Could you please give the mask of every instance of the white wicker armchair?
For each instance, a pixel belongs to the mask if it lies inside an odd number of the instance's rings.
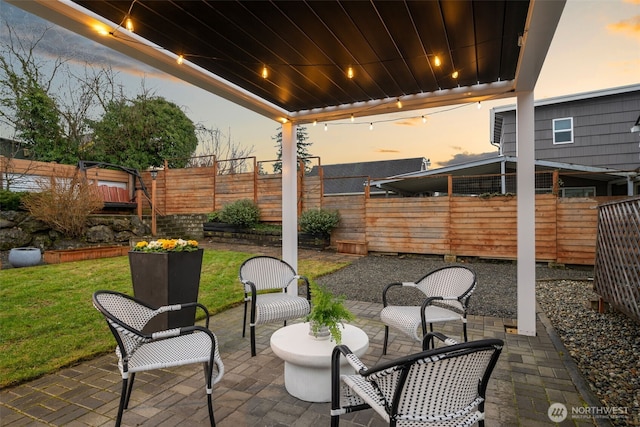
[[[122,420],[123,411],[128,405],[136,373],[146,371],[180,366],[197,363],[203,363],[205,370],[205,381],[209,415],[211,425],[215,426],[212,401],[212,386],[223,378],[224,366],[220,357],[217,338],[209,329],[209,313],[204,305],[197,303],[190,303],[154,308],[137,299],[121,293],[110,291],[96,291],[93,296],[93,304],[104,316],[117,342],[116,353],[118,357],[118,366],[122,376],[122,390],[116,423],[118,427]],[[206,315],[206,327],[198,326],[189,326],[151,333],[142,332],[143,327],[154,317],[161,313],[195,306],[203,309]]]
[[[433,350],[424,351],[368,368],[344,345],[334,347],[332,358],[332,379],[331,426],[338,427],[340,415],[371,408],[391,426],[414,427],[438,427],[471,426],[477,422],[484,427],[484,406],[487,384],[501,352],[504,342],[497,338],[447,345]],[[340,360],[343,356],[355,370],[356,374],[340,375]],[[437,338],[444,340],[441,334],[432,334]],[[454,342],[446,339],[446,345]]]
[[[463,333],[463,339],[467,342],[467,307],[471,295],[477,285],[476,273],[465,266],[446,266],[432,271],[415,282],[396,282],[388,284],[383,291],[383,308],[380,315],[382,321],[385,325],[383,351],[386,355],[390,326],[396,329],[420,342],[427,331],[427,323],[429,327],[429,331],[433,331],[433,323],[438,323],[452,321],[462,321]],[[409,306],[403,305],[391,305],[388,301],[388,292],[396,292],[409,288],[417,289],[425,295],[420,305]]]
[[[284,261],[277,258],[266,256],[256,256],[245,261],[241,266],[239,272],[239,278],[244,288],[244,315],[242,336],[245,337],[248,305],[250,305],[250,326],[251,356],[256,356],[255,331],[255,325],[282,321],[286,326],[286,321],[306,316],[310,311],[310,296],[309,283],[306,277],[298,275],[290,265]],[[298,280],[306,287],[306,298],[287,293],[288,286]]]

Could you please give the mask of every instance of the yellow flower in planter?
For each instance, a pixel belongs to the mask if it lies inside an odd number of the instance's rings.
[[[132,250],[140,252],[190,252],[198,250],[198,242],[194,240],[172,239],[159,239],[157,240],[148,242],[146,241],[139,241]]]

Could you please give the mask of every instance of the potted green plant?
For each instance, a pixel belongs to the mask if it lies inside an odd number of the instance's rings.
[[[330,338],[338,344],[341,344],[342,332],[341,327],[343,323],[354,319],[354,315],[349,311],[344,303],[345,296],[335,296],[325,288],[312,282],[311,287],[311,309],[306,318],[310,325],[310,329],[309,334],[318,339],[326,339]]]

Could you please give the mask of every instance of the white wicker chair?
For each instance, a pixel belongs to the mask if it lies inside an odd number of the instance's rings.
[[[331,426],[338,427],[340,415],[371,408],[392,426],[413,427],[438,427],[471,426],[477,422],[484,427],[484,406],[487,383],[496,364],[504,343],[498,339],[486,339],[447,346],[414,354],[370,368],[366,367],[345,345],[335,346],[332,356],[332,380]],[[340,358],[344,357],[357,373],[349,375],[340,375]],[[437,338],[442,339],[440,334],[434,334]]]
[[[385,331],[383,349],[383,354],[387,353],[389,326],[397,329],[418,341],[427,333],[427,323],[433,332],[433,323],[462,320],[464,342],[467,341],[467,308],[469,299],[477,284],[476,273],[464,266],[447,266],[432,271],[416,282],[395,282],[387,285],[383,291],[383,309],[380,314],[381,320],[385,325]],[[397,292],[404,288],[412,288],[417,289],[423,293],[425,297],[420,306],[390,305],[388,301],[388,291],[398,286]]]
[[[306,277],[298,275],[292,267],[284,261],[277,258],[266,256],[256,256],[245,261],[240,267],[239,278],[244,287],[244,315],[242,337],[246,334],[247,308],[250,303],[250,326],[251,356],[256,356],[255,333],[255,325],[283,321],[285,326],[287,320],[297,319],[306,316],[310,311],[310,296],[309,283]],[[306,287],[306,298],[288,294],[287,289],[290,284],[300,279]],[[276,290],[280,292],[272,292]]]
[[[207,308],[198,303],[191,303],[153,308],[141,301],[127,295],[110,291],[96,291],[93,296],[93,304],[104,316],[117,342],[116,353],[118,357],[118,366],[123,379],[121,397],[115,426],[120,426],[124,409],[128,407],[136,372],[146,371],[180,366],[197,363],[203,363],[205,370],[205,381],[209,415],[211,425],[215,426],[212,401],[212,385],[221,380],[224,372],[224,368],[220,355],[216,336],[209,329],[209,314]],[[202,308],[206,315],[206,327],[198,326],[189,326],[151,333],[142,332],[143,327],[155,316],[166,311],[174,311],[193,306]]]

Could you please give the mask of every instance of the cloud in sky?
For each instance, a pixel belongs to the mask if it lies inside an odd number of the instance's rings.
[[[608,30],[613,33],[619,34],[640,40],[640,15],[635,15],[633,17],[607,25]],[[640,4],[640,1],[637,3]]]
[[[414,126],[423,125],[422,118],[420,117],[413,117],[411,118],[406,118],[402,120],[396,121],[393,122],[394,125],[401,126],[408,126],[412,127]]]
[[[436,165],[439,167],[443,167],[456,165],[476,161],[497,157],[498,154],[496,150],[492,152],[476,153],[472,154],[467,152],[456,154],[451,158],[449,160],[437,162]]]
[[[14,42],[20,39],[24,46],[29,46],[37,41],[37,52],[45,58],[53,60],[63,58],[71,64],[78,64],[82,66],[86,64],[95,64],[106,65],[117,71],[138,77],[168,78],[167,74],[161,72],[152,67],[129,58],[105,46],[82,37],[60,26],[54,25],[38,17],[6,3],[0,1],[0,10],[4,20],[11,28]],[[0,28],[0,40],[4,43],[9,43],[9,29],[3,24]]]

